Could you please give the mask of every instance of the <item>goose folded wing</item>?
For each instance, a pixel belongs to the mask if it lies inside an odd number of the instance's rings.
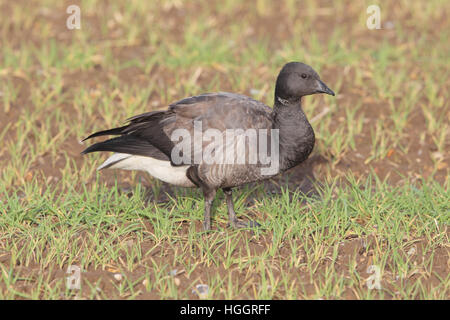
[[[125,126],[95,133],[85,139],[106,135],[120,135],[120,137],[95,144],[87,149],[83,153],[98,151],[110,151],[149,156],[155,153],[155,148],[161,152],[157,157],[162,158],[161,153],[170,159],[175,143],[171,140],[176,129],[181,129],[192,138],[191,153],[184,158],[185,164],[194,164],[194,152],[199,149],[194,147],[194,129],[200,125],[202,132],[213,129],[223,133],[228,129],[270,129],[272,125],[271,118],[272,109],[262,103],[243,95],[228,93],[212,93],[187,98],[170,105],[168,110],[147,112],[128,119],[129,123]],[[201,145],[205,147],[210,142],[202,140]]]

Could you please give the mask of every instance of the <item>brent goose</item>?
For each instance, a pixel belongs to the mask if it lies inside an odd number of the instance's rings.
[[[334,94],[320,79],[319,75],[308,65],[297,62],[290,62],[283,67],[276,80],[274,105],[273,109],[260,102],[243,95],[223,92],[203,94],[183,99],[170,105],[167,110],[148,112],[128,119],[128,125],[94,133],[83,140],[105,135],[118,135],[118,137],[94,144],[84,150],[83,154],[99,151],[108,151],[115,152],[98,169],[111,169],[142,170],[163,181],[177,186],[201,188],[205,198],[204,219],[204,230],[211,229],[211,206],[219,187],[225,192],[230,224],[235,228],[258,226],[257,222],[244,222],[237,219],[232,198],[232,188],[244,184],[269,178],[285,171],[306,160],[313,148],[315,141],[314,132],[301,107],[301,100],[303,96],[319,93]]]

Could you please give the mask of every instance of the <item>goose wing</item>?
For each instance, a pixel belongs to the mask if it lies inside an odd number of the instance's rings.
[[[111,151],[153,157],[163,160],[171,159],[172,151],[176,144],[172,139],[176,129],[180,129],[194,138],[194,131],[200,123],[202,132],[212,129],[216,129],[223,135],[227,129],[268,129],[272,128],[271,108],[262,103],[244,95],[222,92],[198,95],[183,99],[170,105],[168,109],[163,111],[154,111],[141,114],[128,119],[128,124],[124,126],[97,132],[89,136],[85,140],[95,137],[106,135],[119,135],[119,137],[94,144],[82,152],[87,153],[101,151]],[[191,147],[191,154],[185,156],[184,164],[193,164],[195,148]]]

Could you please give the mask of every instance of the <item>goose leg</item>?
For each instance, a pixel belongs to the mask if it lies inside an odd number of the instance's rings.
[[[200,187],[203,192],[205,202],[204,209],[204,219],[203,226],[205,231],[211,230],[211,207],[217,191],[217,189],[211,188],[200,179],[198,175],[198,167],[192,166],[187,169],[186,175],[196,186]]]
[[[216,194],[216,190],[212,189],[210,190],[205,190],[203,191],[205,200],[204,219],[203,225],[205,231],[209,231],[211,228],[211,210],[212,204]]]
[[[237,228],[259,227],[261,225],[256,222],[254,221],[245,222],[237,219],[236,212],[235,214],[234,207],[234,203],[232,197],[232,192],[231,188],[224,188],[223,190],[226,197],[227,206],[228,208],[229,220],[232,227]]]

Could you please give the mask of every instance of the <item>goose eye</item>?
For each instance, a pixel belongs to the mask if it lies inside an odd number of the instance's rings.
[[[301,73],[301,77],[304,79],[308,78],[307,77],[307,74],[303,73],[302,75]]]

